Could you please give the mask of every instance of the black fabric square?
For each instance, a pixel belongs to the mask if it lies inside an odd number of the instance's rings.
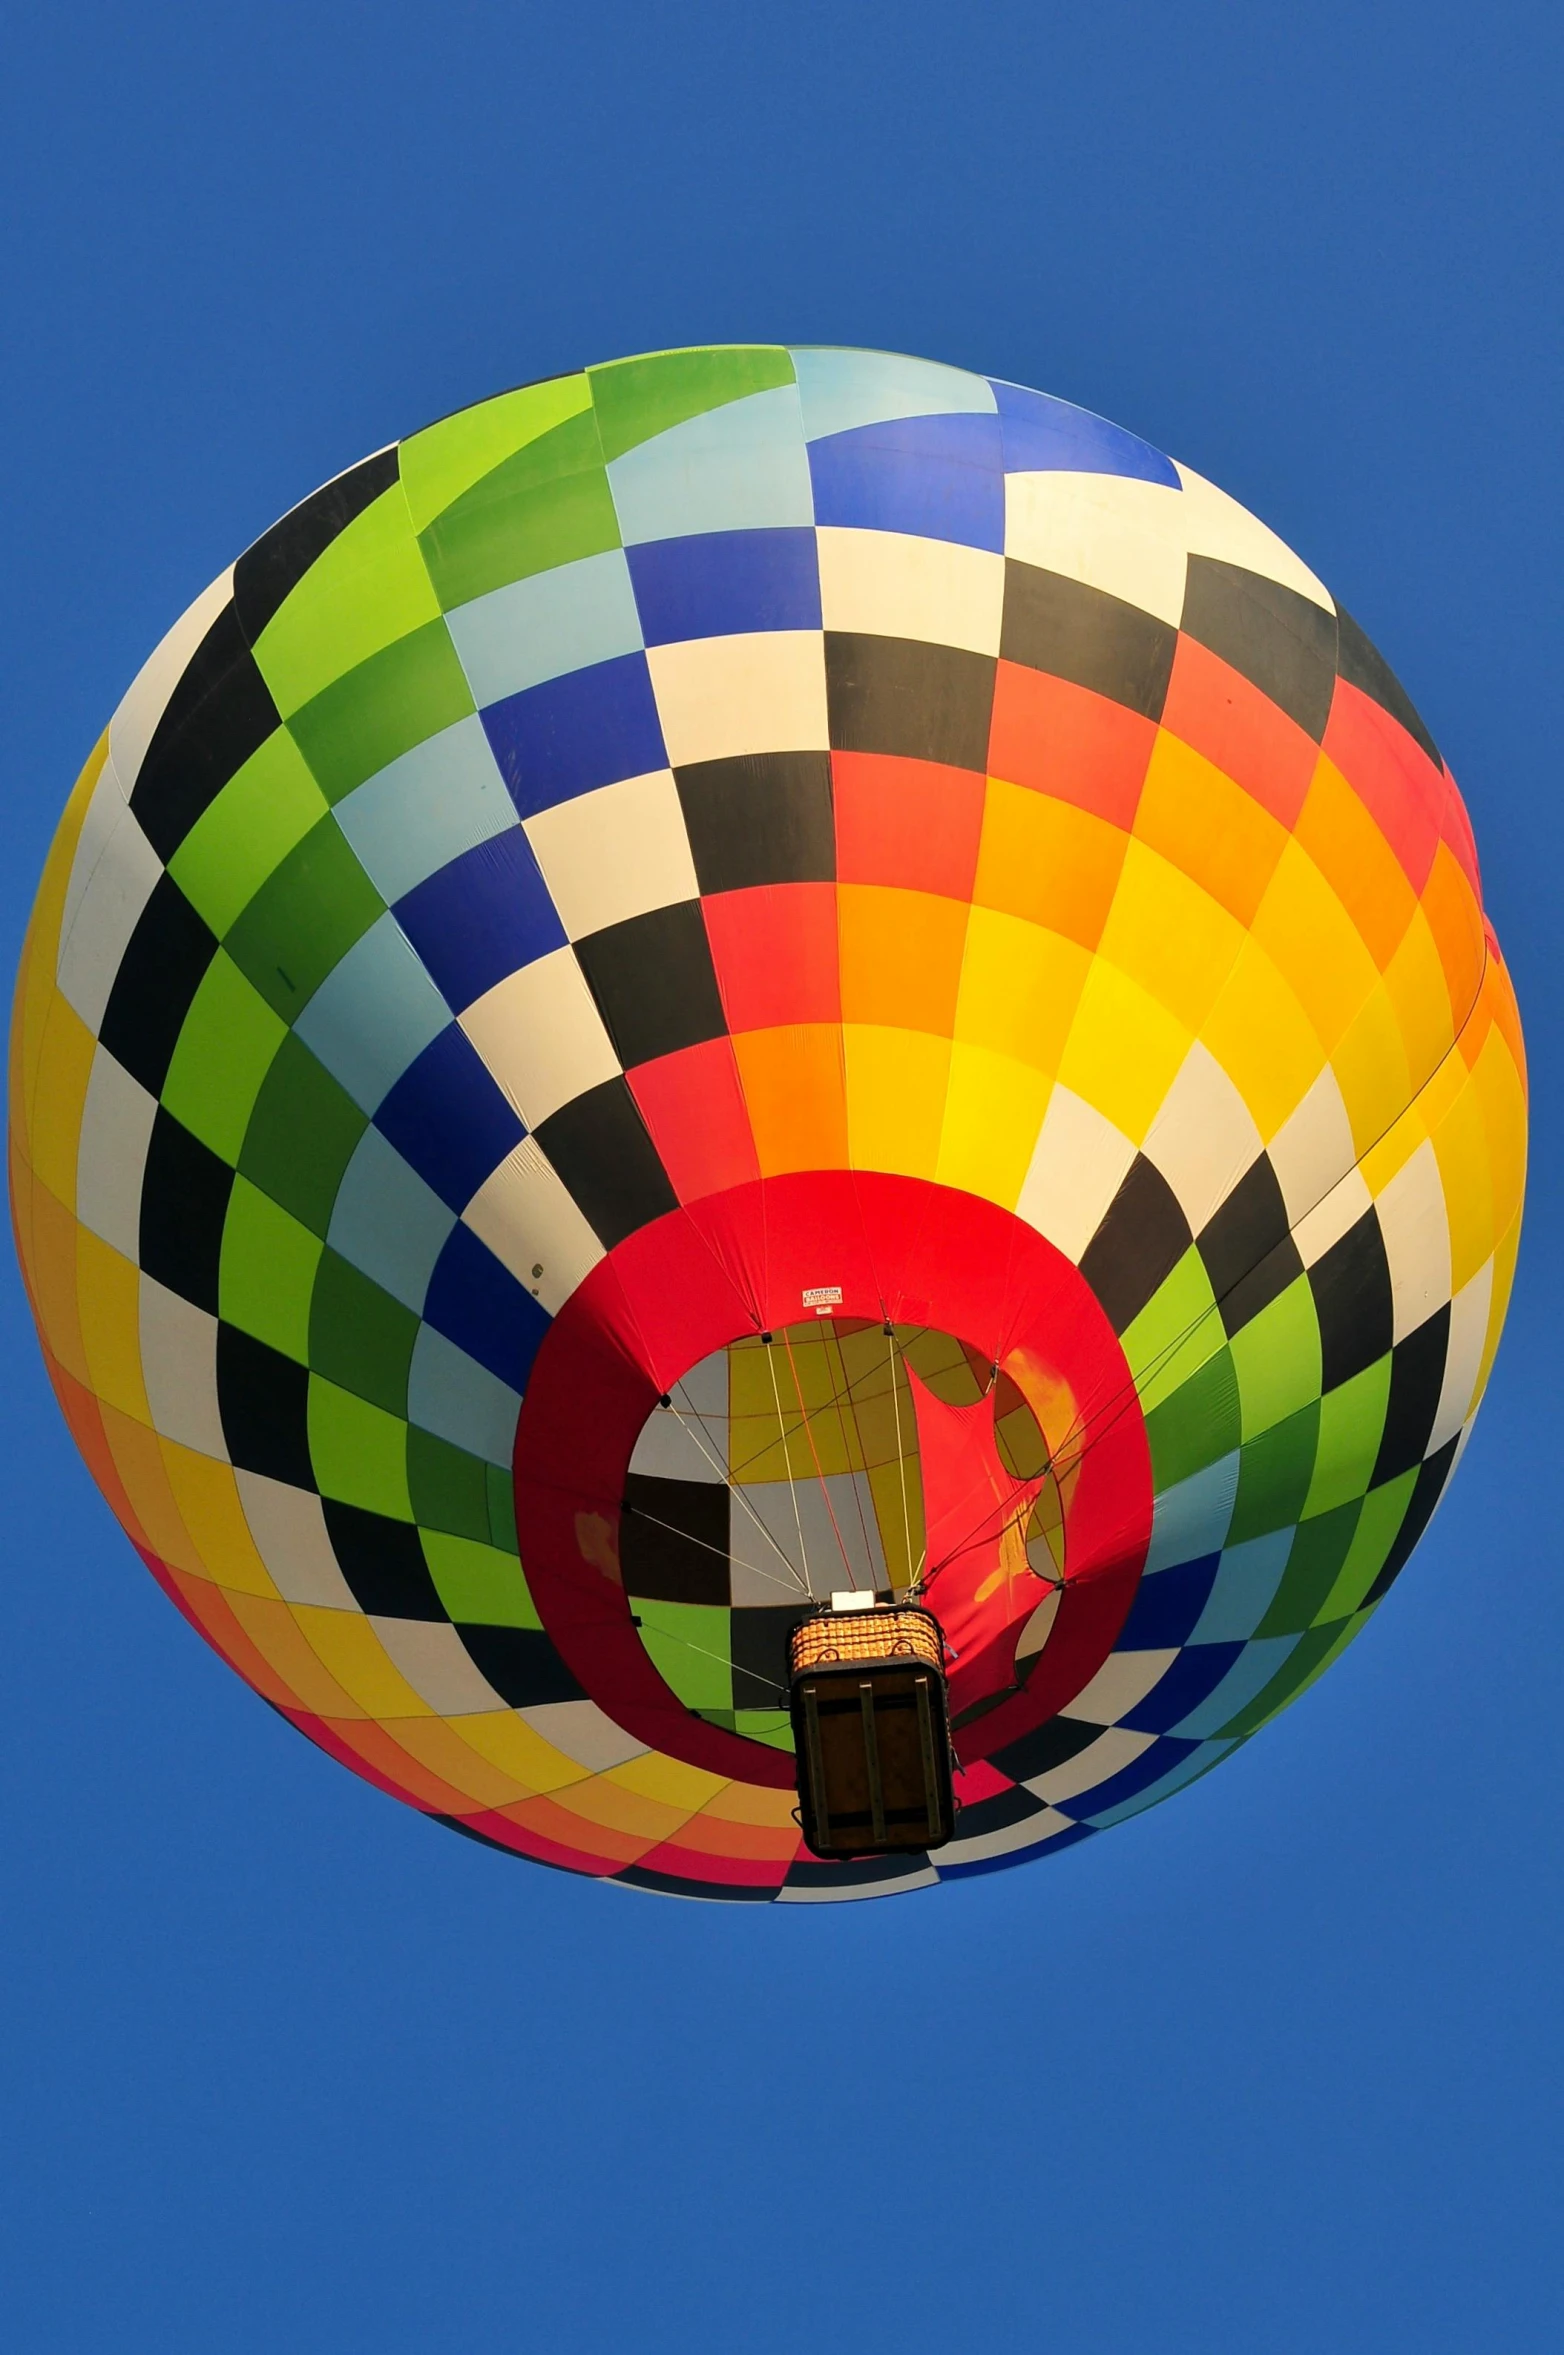
[[[1390,1351],[1393,1339],[1393,1305],[1390,1272],[1377,1216],[1371,1207],[1308,1271],[1320,1330],[1323,1390],[1328,1392],[1350,1379]]]
[[[625,1590],[631,1595],[649,1600],[727,1606],[730,1599],[729,1491],[725,1485],[628,1473],[620,1527],[620,1558]]]
[[[112,985],[99,1034],[105,1047],[152,1095],[160,1094],[185,1016],[217,947],[216,938],[168,874],[163,875],[155,886],[131,936]]]
[[[324,1519],[340,1569],[360,1608],[367,1614],[407,1620],[443,1622],[448,1618],[429,1571],[416,1527],[336,1500],[323,1500]]]
[[[1182,629],[1241,673],[1319,742],[1325,732],[1334,693],[1337,658],[1336,617],[1300,593],[1241,567],[1193,554],[1188,559]]]
[[[994,1752],[992,1762],[1002,1772],[1017,1782],[1035,1779],[1063,1765],[1101,1736],[1102,1726],[1062,1716],[1050,1720]]]
[[[976,1802],[965,1802],[960,1806],[956,1827],[956,1837],[963,1840],[989,1835],[1031,1818],[1043,1818],[1046,1805],[1031,1793],[1019,1787],[997,1793]]]
[[[1401,1524],[1382,1569],[1364,1599],[1364,1609],[1378,1602],[1393,1584],[1430,1521],[1454,1463],[1459,1434],[1421,1464],[1416,1483]]]
[[[1450,1314],[1447,1304],[1395,1345],[1392,1355],[1390,1395],[1372,1483],[1377,1486],[1422,1463],[1442,1392],[1447,1356]]]
[[[1197,1242],[1228,1336],[1232,1336],[1283,1292],[1302,1270],[1302,1261],[1291,1238],[1285,1199],[1268,1157],[1260,1155],[1201,1232]]]
[[[167,863],[195,822],[229,780],[281,723],[231,602],[225,606],[192,657],[168,701],[145,754],[130,795],[131,808],[160,858]]]
[[[724,1034],[726,1025],[699,900],[690,900],[662,907],[601,930],[575,943],[575,953],[620,1060],[626,1069]]]
[[[833,880],[836,872],[834,811],[829,753],[805,751],[746,755],[684,766],[674,772],[701,893],[710,894],[770,884]]]
[[[804,1603],[789,1605],[734,1608],[730,1618],[730,1651],[733,1667],[733,1701],[736,1709],[762,1709],[772,1706],[787,1708],[790,1688],[789,1640],[795,1627],[810,1615],[814,1606]]]
[[[559,1655],[547,1633],[537,1630],[463,1623],[457,1626],[461,1641],[476,1666],[496,1692],[512,1708],[525,1708],[586,1699],[587,1695]]]
[[[1101,590],[1042,569],[1006,559],[1001,658],[1073,682],[1156,720],[1161,718],[1179,633],[1158,617]]]
[[[394,445],[344,472],[293,508],[247,550],[234,567],[234,600],[244,632],[252,645],[305,573],[345,527],[399,478],[399,451]]]
[[[1121,1334],[1147,1304],[1191,1244],[1189,1224],[1169,1185],[1150,1161],[1138,1153],[1080,1262],[1080,1269],[1116,1330]]]
[[[632,1232],[679,1206],[674,1191],[625,1081],[618,1076],[577,1097],[541,1123],[535,1133],[542,1150],[605,1247],[611,1249]]]
[[[169,1290],[214,1315],[218,1312],[221,1244],[234,1174],[231,1168],[160,1106],[155,1116],[144,1169],[139,1220],[138,1255],[142,1269]]]
[[[308,1369],[231,1325],[219,1324],[216,1355],[218,1399],[225,1438],[233,1464],[307,1491],[316,1488],[308,1437]]]
[[[1371,699],[1400,723],[1438,767],[1444,766],[1430,733],[1389,665],[1351,616],[1338,607],[1338,666],[1340,677]]]
[[[825,649],[830,741],[834,749],[918,758],[975,771],[986,772],[996,664],[994,658],[957,648],[880,636],[826,632]]]

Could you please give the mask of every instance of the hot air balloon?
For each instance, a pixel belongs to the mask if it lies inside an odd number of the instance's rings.
[[[84,767],[46,864],[14,1000],[10,1135],[15,1234],[51,1382],[88,1466],[148,1568],[208,1643],[304,1735],[386,1792],[489,1845],[589,1876],[704,1898],[819,1901],[921,1887],[1055,1853],[1187,1786],[1247,1740],[1352,1642],[1406,1563],[1469,1434],[1507,1304],[1522,1206],[1526,1099],[1521,1035],[1461,796],[1392,670],[1303,562],[1237,503],[1139,438],[1060,400],[943,365],[858,350],[721,347],[635,357],[501,394],[377,453],[302,501],[193,602],[137,676]]]

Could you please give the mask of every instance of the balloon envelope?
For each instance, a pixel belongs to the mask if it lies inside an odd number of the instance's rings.
[[[1504,1315],[1519,1229],[1526,1125],[1521,1035],[1459,792],[1390,668],[1302,561],[1231,499],[1124,430],[1046,396],[924,361],[856,351],[745,347],[652,354],[500,395],[366,460],[296,507],[199,598],[150,657],[85,766],[49,857],[16,988],[10,1157],[18,1246],[51,1377],[85,1459],[149,1568],[204,1637],[305,1734],[380,1787],[484,1841],[567,1869],[692,1896],[818,1900],[920,1886],[1057,1851],[1193,1781],[1286,1705],[1372,1616],[1428,1521],[1475,1413]],[[946,1629],[961,1816],[933,1856],[825,1863],[801,1847],[786,1706],[787,1634],[813,1600],[839,1589],[920,1593]]]

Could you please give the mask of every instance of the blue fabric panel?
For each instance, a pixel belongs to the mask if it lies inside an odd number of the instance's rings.
[[[520,1396],[427,1323],[421,1325],[409,1368],[408,1407],[409,1421],[462,1449],[508,1470],[512,1462]]]
[[[942,1880],[969,1877],[1006,1870],[1021,1862],[1054,1855],[1092,1835],[1095,1827],[1084,1823],[1074,1823],[1030,1849],[1011,1851],[992,1857],[948,1865],[942,1864],[938,1850],[930,1858]]]
[[[367,1114],[372,1114],[396,1079],[448,1022],[450,1010],[394,918],[387,912],[356,942],[317,990],[295,1024],[297,1034]],[[518,827],[512,838],[526,842]]]
[[[1195,1744],[1163,1739],[1155,1742],[1135,1760],[1090,1791],[1077,1794],[1069,1804],[1081,1819],[1098,1823],[1104,1811],[1138,1797],[1183,1763],[1197,1749]]]
[[[552,678],[636,651],[643,642],[623,551],[613,550],[508,584],[446,615],[447,623],[479,709]]]
[[[1205,1607],[1219,1566],[1219,1557],[1215,1554],[1152,1573],[1143,1574],[1126,1623],[1117,1640],[1115,1650],[1157,1650],[1186,1644]]]
[[[987,379],[952,367],[901,355],[834,347],[816,347],[793,351],[805,435],[809,442],[887,420],[921,416],[994,415],[995,390]]]
[[[699,535],[640,544],[629,550],[628,562],[647,645],[746,633],[819,629],[822,620],[815,536],[812,528]]]
[[[798,391],[792,384],[748,396],[700,414],[640,444],[609,464],[608,477],[624,543],[741,530],[808,526],[814,518]]]
[[[437,1330],[514,1391],[524,1392],[527,1374],[551,1319],[538,1303],[467,1227],[458,1224],[451,1232],[430,1279],[423,1316]]]
[[[1175,1729],[1182,1735],[1206,1739],[1220,1733],[1232,1718],[1249,1705],[1279,1671],[1302,1637],[1290,1635],[1249,1642],[1220,1684]]]
[[[1091,412],[1052,397],[994,379],[993,388],[1001,421],[1005,472],[1064,470],[1113,474],[1182,489],[1179,477],[1171,462],[1153,446]]]
[[[1165,1733],[1185,1719],[1220,1683],[1245,1647],[1235,1644],[1192,1646],[1182,1651],[1146,1698],[1118,1722],[1131,1731]]]
[[[463,855],[397,903],[395,915],[454,1012],[461,1013],[498,981],[566,943],[566,935],[524,832],[518,827]]]
[[[327,1239],[333,1249],[413,1311],[421,1312],[430,1276],[454,1224],[453,1214],[373,1125],[365,1131],[343,1177],[333,1208]]]
[[[377,1127],[399,1154],[453,1211],[460,1212],[527,1132],[458,1024],[453,1023],[424,1050],[382,1102],[375,1117]]]
[[[908,419],[870,426],[809,445],[818,524],[904,533],[950,541],[995,552],[1003,551],[1005,509],[1000,428],[997,418],[968,415]]]
[[[513,696],[482,714],[486,733],[514,804],[523,818],[605,785],[668,766],[645,654],[634,654],[565,676]]]
[[[1248,1641],[1264,1617],[1279,1586],[1294,1540],[1296,1530],[1289,1528],[1261,1536],[1224,1552],[1211,1595],[1190,1639],[1195,1642]]]
[[[1097,1812],[1094,1800],[1092,1820],[1093,1829],[1105,1829],[1138,1813],[1193,1781],[1212,1767],[1235,1746],[1231,1743],[1206,1742],[1194,1745],[1164,1773],[1140,1791],[1103,1812]],[[1159,1756],[1184,1747],[1182,1743],[1160,1743],[1147,1757]]]
[[[335,819],[384,899],[391,903],[468,848],[518,824],[516,812],[506,792],[478,717],[471,715],[399,757],[336,805]]]
[[[1149,1573],[1219,1551],[1226,1537],[1236,1499],[1241,1454],[1236,1450],[1206,1468],[1161,1492],[1155,1499],[1152,1537],[1145,1567]]]

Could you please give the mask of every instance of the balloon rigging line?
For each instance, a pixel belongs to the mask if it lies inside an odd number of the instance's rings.
[[[838,1394],[833,1376],[831,1404],[836,1406],[839,1420],[844,1405],[859,1459],[857,1468],[851,1465],[851,1449],[848,1450],[849,1468],[861,1473],[865,1482],[869,1479],[868,1456],[853,1401],[853,1385],[848,1376],[839,1337],[834,1330],[834,1320],[827,1320],[822,1335],[828,1378],[830,1374],[830,1345],[835,1341],[837,1361],[844,1389]],[[855,1475],[852,1486],[866,1560],[873,1572],[874,1550],[870,1542],[863,1506],[862,1489]]]
[[[771,1383],[785,1469],[787,1473],[789,1492],[803,1567],[803,1574],[807,1590],[813,1600],[813,1583],[803,1536],[800,1511],[792,1467],[789,1435],[783,1424],[780,1396],[770,1337],[763,1343]]]
[[[912,1563],[906,1464],[902,1438],[900,1410],[900,1384],[897,1378],[896,1345],[893,1325],[888,1317],[884,1323],[887,1342],[887,1361],[893,1405],[904,1536],[904,1560],[911,1584],[915,1585],[922,1566],[922,1554],[916,1572]]]
[[[730,1548],[720,1547],[687,1532],[636,1505],[630,1508],[632,1516],[677,1537],[684,1543],[714,1554],[727,1563],[734,1564],[752,1574],[779,1585],[784,1583],[775,1574],[734,1556]]]
[[[793,1564],[741,1487],[733,1478],[715,1449],[709,1448],[693,1426],[699,1424],[704,1431],[704,1419],[686,1396],[686,1413],[676,1407],[672,1410],[731,1496],[737,1500],[755,1528],[788,1571],[793,1583],[806,1593],[813,1593],[807,1579],[807,1563],[802,1579],[797,1565]]]
[[[794,1389],[803,1415],[804,1428],[814,1463],[816,1474],[845,1570],[850,1581],[853,1574],[825,1476],[822,1469],[794,1358],[789,1330],[785,1326],[782,1330],[783,1345],[787,1352]]]

